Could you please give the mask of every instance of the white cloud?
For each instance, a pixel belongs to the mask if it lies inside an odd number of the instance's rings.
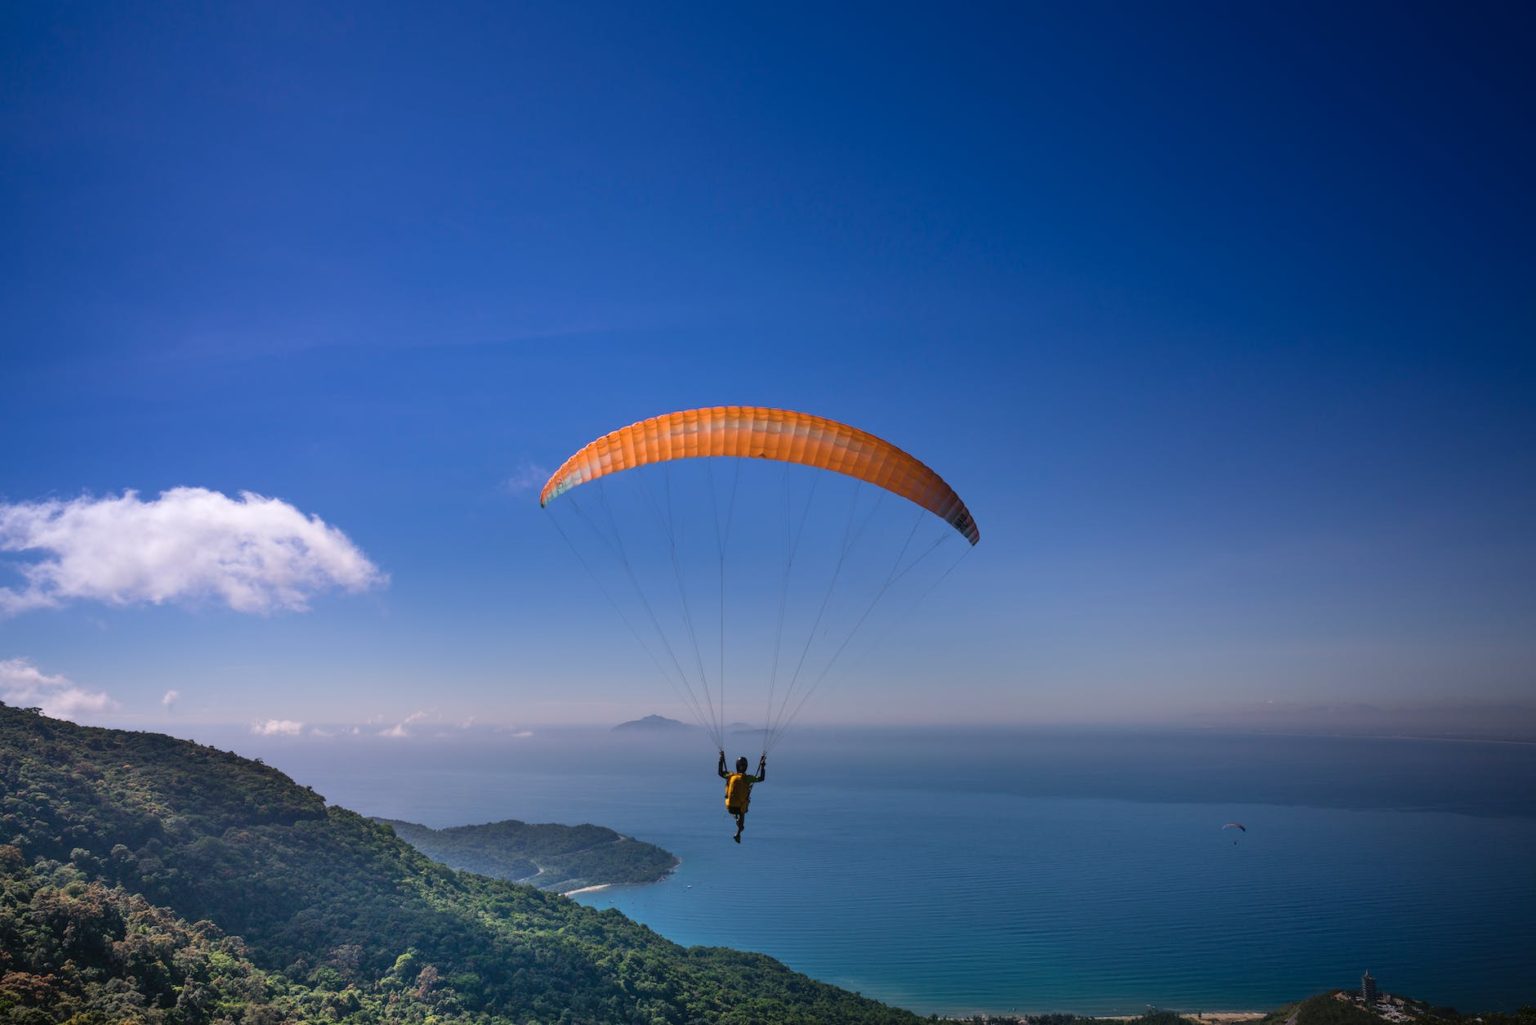
[[[20,589],[0,588],[0,615],[59,605],[78,598],[120,605],[213,599],[241,612],[304,611],[311,595],[332,587],[356,593],[387,582],[387,577],[338,529],[278,499],[242,492],[238,500],[203,488],[183,487],[164,491],[156,500],[144,501],[131,489],[118,496],[0,505],[0,551],[40,553],[42,558],[15,566],[27,582]]]
[[[63,676],[43,674],[29,659],[16,658],[0,661],[0,698],[8,704],[24,707],[40,707],[45,715],[55,718],[75,720],[117,707],[118,703],[103,692],[85,690]]]
[[[269,736],[298,736],[303,732],[304,722],[288,720],[269,719],[251,724],[251,732],[256,735]]]
[[[161,700],[162,706],[167,710],[171,710],[180,697],[179,690],[171,689],[166,691]]]
[[[408,726],[425,718],[427,713],[423,711],[416,711],[409,715],[401,722],[378,732],[378,736],[399,738],[410,736]]]
[[[508,492],[515,495],[523,495],[536,492],[542,488],[552,474],[550,470],[536,463],[525,461],[503,482],[503,488]]]

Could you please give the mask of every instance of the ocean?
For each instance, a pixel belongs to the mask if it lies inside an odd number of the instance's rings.
[[[755,790],[743,844],[733,844],[711,748],[701,734],[642,736],[579,730],[432,738],[245,739],[236,749],[260,756],[344,807],[438,827],[513,818],[536,822],[597,823],[663,846],[683,859],[675,874],[661,883],[578,894],[581,903],[621,911],[674,941],[762,951],[816,978],[922,1013],[1017,1012],[1138,1013],[1149,1006],[1190,1011],[1264,1009],[1333,987],[1354,986],[1368,968],[1383,989],[1466,1010],[1511,1009],[1536,1002],[1536,745],[1418,740],[1052,730],[805,730],[788,736],[770,758],[767,781]],[[745,735],[728,754],[758,754]]]

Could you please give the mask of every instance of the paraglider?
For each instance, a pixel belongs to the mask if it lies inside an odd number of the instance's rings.
[[[1246,834],[1246,827],[1244,824],[1236,822],[1229,822],[1220,827],[1223,831],[1234,828]],[[1238,842],[1235,838],[1232,844],[1237,845]]]
[[[901,448],[858,428],[810,414],[756,406],[720,406],[672,412],[635,423],[594,439],[563,461],[540,491],[540,505],[654,666],[720,751],[719,773],[741,778],[739,804],[726,803],[741,832],[751,784],[762,780],[766,755],[836,670],[880,649],[867,639],[881,614],[910,614],[979,541],[979,528],[962,499],[935,471]],[[754,681],[731,692],[756,694],[762,717],[759,773],[725,772],[727,668],[733,681]],[[884,639],[897,625],[881,622]],[[856,636],[866,648],[850,651]]]
[[[757,775],[747,774],[748,760],[745,756],[738,758],[734,773],[727,773],[724,750],[720,750],[717,773],[719,777],[726,780],[725,805],[727,812],[735,818],[737,828],[733,840],[739,844],[745,823],[745,817],[749,809],[751,790],[754,784],[763,782],[766,777],[766,753],[760,758]]]

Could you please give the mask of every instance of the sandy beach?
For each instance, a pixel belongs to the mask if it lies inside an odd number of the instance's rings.
[[[1268,1011],[1171,1011],[1185,1018],[1214,1025],[1233,1025],[1255,1021],[1267,1017]],[[953,1015],[941,1019],[949,1021],[985,1021],[994,1019],[1000,1022],[1022,1021],[1033,1014],[1044,1014],[1049,1012],[1011,1012],[1004,1014],[975,1014]],[[1131,1021],[1143,1016],[1137,1014],[1085,1016],[1084,1020],[1107,1022]],[[1172,1009],[1157,1007],[1157,1011],[1168,1011]]]
[[[1230,1025],[1230,1023],[1248,1022],[1264,1018],[1270,1012],[1258,1011],[1174,1011],[1179,1015],[1198,1021],[1213,1023],[1217,1025]],[[1122,1015],[1120,1016],[1095,1016],[1094,1020],[1105,1021],[1130,1021],[1142,1015]]]
[[[602,891],[619,885],[646,886],[661,882],[672,877],[682,863],[682,859],[674,856],[674,864],[662,877],[647,883],[611,883],[588,886],[565,891],[558,891],[560,895],[568,897],[580,894]],[[632,837],[622,837],[622,839],[632,840]]]

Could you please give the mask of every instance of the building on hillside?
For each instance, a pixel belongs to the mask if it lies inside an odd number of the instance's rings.
[[[1361,992],[1364,1003],[1368,1005],[1373,1005],[1377,1002],[1378,996],[1376,981],[1367,969],[1362,976]]]

